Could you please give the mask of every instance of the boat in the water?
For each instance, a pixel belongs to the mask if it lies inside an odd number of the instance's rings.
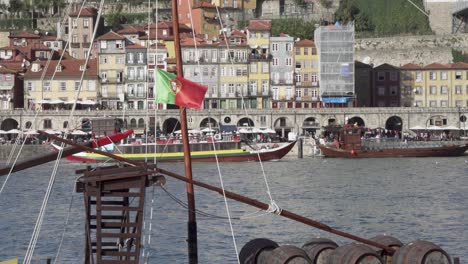
[[[219,142],[211,143],[207,142],[199,143],[190,143],[192,161],[201,162],[211,162],[217,160],[223,162],[256,161],[260,161],[279,160],[291,151],[296,142],[263,144],[260,146],[241,146],[241,142],[233,142]],[[178,162],[184,160],[183,146],[181,143],[159,144],[153,143],[151,144],[123,144],[117,145],[111,144],[101,147],[102,150],[130,160],[151,162],[155,159],[159,162]],[[88,152],[80,152],[67,157],[67,160],[79,162],[95,163],[107,161],[109,158],[100,154]],[[54,144],[50,144],[55,150],[61,148]]]
[[[338,140],[331,144],[320,144],[319,147],[322,153],[326,157],[349,158],[365,158],[388,157],[430,157],[453,156],[462,156],[468,149],[468,142],[463,142],[457,143],[454,141],[424,141],[420,142],[416,141],[388,141],[380,139],[370,142],[362,139],[363,131],[362,127],[347,125],[340,131]]]

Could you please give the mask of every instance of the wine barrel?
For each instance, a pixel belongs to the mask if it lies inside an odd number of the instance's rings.
[[[259,258],[258,264],[311,264],[312,262],[305,251],[302,249],[294,246],[288,245],[283,245],[264,255]]]
[[[403,246],[398,250],[395,253],[392,258],[392,264],[452,264],[451,260],[448,254],[441,248],[435,244],[429,241],[417,240],[407,245]]]
[[[323,238],[317,237],[319,238],[314,238],[306,242],[302,247],[302,248],[307,254],[314,264],[325,264],[327,261],[329,256],[338,246],[335,242],[327,238]]]
[[[258,238],[250,241],[244,245],[239,254],[239,259],[241,264],[256,264],[259,256],[260,255],[264,252],[270,251],[280,246],[275,242],[271,240],[264,238]]]
[[[386,235],[379,235],[368,239],[370,240],[381,244],[396,249],[394,250],[398,250],[403,244],[401,241],[394,237]],[[391,264],[392,259],[392,255],[390,255],[385,251],[383,249],[372,246],[371,246],[382,258],[383,262],[386,264]]]
[[[383,262],[380,256],[370,247],[366,245],[353,243],[347,245],[341,246],[337,248],[330,254],[329,259],[329,264],[382,264]]]

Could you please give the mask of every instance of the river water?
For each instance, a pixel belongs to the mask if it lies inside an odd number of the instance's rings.
[[[288,158],[280,161],[263,163],[272,196],[280,207],[322,222],[334,228],[367,238],[382,234],[392,235],[406,244],[418,239],[429,240],[441,246],[453,257],[460,257],[463,263],[468,260],[468,156],[449,158],[395,158],[350,160],[342,159],[306,158],[302,159]],[[76,164],[63,161],[58,173],[34,255],[34,259],[56,256],[62,233],[64,237],[57,263],[83,263],[84,249],[84,210],[82,194],[73,193],[76,169],[84,168],[82,164]],[[52,168],[52,163],[12,175],[0,197],[0,260],[16,257],[23,258],[27,248],[49,179]],[[242,220],[233,219],[234,236],[238,250],[251,239],[263,237],[271,239],[281,245],[289,244],[300,246],[309,239],[318,236],[327,237],[342,245],[351,241],[275,215],[259,213],[256,209],[228,199],[231,216]],[[150,254],[149,263],[187,263],[186,227],[187,211],[157,187],[147,189],[146,213],[151,207],[151,195],[155,196],[151,243],[146,247]],[[236,253],[228,220],[221,218],[197,216],[199,263],[236,263]],[[266,202],[269,201],[259,162],[242,163],[221,163],[220,167],[226,189]],[[197,209],[213,215],[225,217],[226,211],[223,197],[210,191],[195,187]],[[193,168],[194,179],[221,186],[216,163],[194,163]],[[167,177],[166,189],[181,200],[186,201],[185,184]],[[161,167],[183,174],[183,163],[161,165]],[[69,224],[65,227],[65,221],[71,204]]]

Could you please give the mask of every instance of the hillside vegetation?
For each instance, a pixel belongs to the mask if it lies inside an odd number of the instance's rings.
[[[406,34],[432,34],[427,17],[407,0],[343,0],[335,15],[336,19],[343,22],[355,21],[355,27],[357,35],[366,36],[384,36]],[[410,0],[423,10],[423,0]]]

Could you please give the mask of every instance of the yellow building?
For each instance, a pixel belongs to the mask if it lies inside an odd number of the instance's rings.
[[[250,20],[248,28],[247,39],[247,44],[250,48],[249,61],[249,90],[253,91],[257,91],[257,109],[264,109],[271,108],[270,76],[270,72],[269,65],[272,59],[269,49],[271,32],[271,20]]]
[[[460,62],[446,65],[434,63],[423,67],[415,64],[407,64],[401,67],[402,73],[402,92],[402,106],[433,107],[468,107],[468,64]]]
[[[77,99],[77,109],[86,109],[90,107],[94,107],[98,103],[97,96],[99,86],[97,74],[97,64],[95,59],[90,59],[85,70],[85,60],[64,60],[59,63],[59,61],[53,61],[46,67],[47,61],[33,62],[24,75],[25,105],[33,106],[38,110],[41,106],[45,109],[54,109],[58,110],[63,109],[70,108],[76,99]],[[42,129],[52,128],[52,124],[53,120],[48,119],[44,124],[35,126]],[[83,82],[80,81],[83,71],[85,71]],[[53,125],[55,129],[63,126]],[[80,90],[78,99],[77,94],[78,90]]]
[[[318,63],[319,58],[315,44],[312,40],[304,39],[295,43],[294,59],[295,65],[295,74],[294,78],[295,82],[295,108],[303,108],[316,107],[319,102],[319,87],[318,76],[319,72]]]

